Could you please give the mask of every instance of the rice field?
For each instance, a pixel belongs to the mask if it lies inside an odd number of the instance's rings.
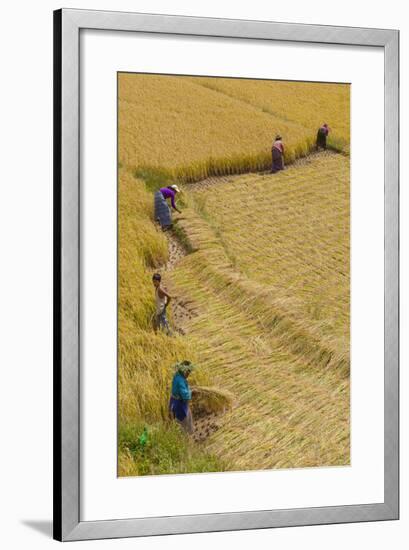
[[[136,179],[122,168],[119,173],[118,206],[118,425],[118,475],[141,475],[190,471],[217,471],[224,468],[221,461],[204,450],[197,448],[173,426],[168,424],[167,401],[173,364],[185,356],[196,361],[196,345],[184,338],[171,339],[161,333],[155,334],[152,329],[153,306],[151,273],[168,260],[167,239],[152,221],[152,194],[146,190],[144,182]],[[149,465],[145,453],[141,453],[136,443],[145,426],[149,428],[149,439],[155,446],[151,449]],[[195,378],[196,383],[207,385],[210,381],[205,369],[200,369]]]
[[[118,329],[119,475],[129,475],[345,465],[350,463],[349,361],[349,87],[344,85],[304,84],[299,88],[289,83],[123,74],[119,79],[119,115],[118,294]],[[214,431],[198,443],[189,439],[167,420],[167,405],[174,362],[187,358],[199,365],[189,382],[203,389],[201,407],[208,387],[211,395],[228,395],[230,403]],[[182,215],[176,215],[171,241],[153,221],[153,190],[169,179],[183,185]],[[150,276],[159,269],[162,273],[165,286],[175,298],[171,312],[172,325],[182,324],[183,332],[172,337],[151,331],[155,300]],[[271,139],[276,132],[283,133],[290,161],[300,158],[283,172],[272,175],[265,171],[270,161]],[[314,129],[325,120],[331,126],[334,151],[305,156],[313,146]],[[145,425],[150,433],[149,453],[141,454],[136,442]]]
[[[197,84],[221,93],[235,100],[239,100],[276,118],[295,123],[307,129],[313,134],[324,121],[331,121],[331,131],[330,142],[335,148],[345,152],[349,152],[350,132],[350,97],[348,84],[338,84],[299,82],[294,86],[294,82],[224,78],[191,77],[191,80]]]
[[[332,124],[339,120],[345,121],[334,126],[331,136],[333,146],[343,150],[349,148],[349,85],[310,84],[309,88],[293,94],[289,93],[287,83],[279,83],[277,91],[272,94],[271,82],[224,79],[209,79],[155,75],[120,74],[118,81],[118,103],[119,133],[118,140],[119,162],[123,166],[140,173],[158,173],[164,177],[176,178],[182,181],[198,181],[208,176],[261,170],[270,167],[271,143],[276,133],[281,133],[286,143],[286,161],[290,162],[305,155],[313,148],[317,129],[327,118]],[[287,109],[278,116],[275,109],[281,110],[281,106],[277,105],[277,95],[286,100]],[[254,96],[251,84],[260,86],[259,94]],[[330,116],[330,105],[337,116]],[[307,117],[305,112],[314,112],[314,116]]]
[[[199,189],[193,194],[196,206],[220,238],[236,270],[250,279],[275,289],[276,300],[286,302],[290,308],[320,327],[321,335],[329,334],[343,338],[348,334],[349,319],[349,159],[329,153],[315,156],[295,170],[289,169],[278,177],[252,174],[229,178],[225,183],[210,188]]]

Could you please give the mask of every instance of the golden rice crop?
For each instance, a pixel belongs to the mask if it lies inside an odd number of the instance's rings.
[[[119,415],[120,421],[146,421],[153,422],[165,418],[167,414],[167,398],[173,373],[172,366],[175,362],[187,358],[195,360],[195,346],[190,340],[176,337],[171,339],[160,333],[154,334],[152,330],[152,318],[154,311],[154,293],[151,279],[153,271],[167,260],[168,252],[166,238],[152,222],[152,195],[146,190],[143,182],[134,178],[124,170],[121,170],[119,179],[118,228],[119,249],[118,254],[119,265],[118,274],[118,317]],[[200,382],[208,380],[202,368],[194,377]]]
[[[146,190],[144,182],[136,179],[122,168],[119,173],[118,214],[118,420],[118,431],[120,443],[118,450],[118,472],[119,476],[198,471],[216,471],[224,469],[223,463],[205,450],[196,448],[180,431],[177,427],[167,421],[171,379],[174,373],[173,364],[183,359],[197,360],[195,339],[178,337],[170,338],[161,333],[154,334],[151,321],[154,310],[153,287],[151,280],[152,272],[169,259],[166,237],[154,225],[152,219],[152,194]],[[149,450],[143,454],[137,450],[138,439],[145,425],[149,429]],[[208,385],[209,378],[204,364],[192,376],[193,383]],[[226,401],[216,392],[211,400],[205,399],[215,407]]]
[[[350,133],[350,88],[349,84],[280,81],[225,78],[191,77],[192,81],[233,98],[238,99],[280,119],[294,122],[306,128],[314,135],[318,127],[327,122],[332,129],[328,141],[344,151],[349,151]]]
[[[287,163],[305,155],[313,148],[317,129],[326,119],[333,129],[331,136],[332,143],[343,150],[349,150],[349,86],[332,84],[314,84],[262,81],[251,81],[240,79],[209,79],[198,77],[177,77],[161,75],[119,74],[118,80],[118,120],[119,160],[121,165],[138,170],[155,170],[184,181],[197,181],[208,176],[261,170],[269,167],[271,145],[276,133],[282,133],[286,146],[285,156]]]
[[[119,284],[118,307],[119,314],[133,320],[136,326],[146,329],[150,324],[149,319],[153,313],[153,307],[151,297],[151,283],[149,270],[161,264],[166,260],[168,255],[167,242],[163,234],[151,223],[152,215],[152,195],[145,190],[145,185],[143,181],[137,180],[124,170],[121,170],[119,179],[118,206],[118,236],[119,240],[118,255],[118,268]]]
[[[241,172],[263,168],[270,164],[270,149],[275,133],[281,132],[286,140],[288,159],[305,154],[312,145],[314,134],[297,123],[279,118],[256,107],[194,83],[187,78],[166,76],[121,74],[119,78],[119,160],[122,165],[134,168],[148,168],[167,171],[170,175],[189,181],[220,173]]]
[[[344,156],[317,155],[276,175],[256,174],[230,175],[265,169],[269,166],[271,141],[277,131],[284,136],[288,161],[305,155],[313,146],[317,128],[324,120],[332,127],[332,144],[347,153],[349,146],[349,86],[317,84],[119,74],[119,174],[118,389],[120,427],[138,429],[147,422],[158,442],[176,441],[165,419],[173,365],[178,360],[188,358],[200,365],[191,380],[202,388],[202,398],[210,402],[215,395],[234,405],[226,412],[221,428],[197,449],[183,447],[189,456],[170,466],[168,473],[222,468],[212,458],[223,459],[222,469],[232,470],[349,464],[349,158]],[[187,323],[187,335],[172,338],[152,332],[151,321],[155,305],[151,274],[168,259],[168,242],[153,222],[153,197],[145,185],[156,188],[168,178],[178,178],[186,183],[221,174],[226,176],[219,180],[185,186],[183,215],[176,223],[177,232],[191,252],[164,274],[165,286],[182,302],[189,303],[196,313]],[[146,472],[128,450],[119,448],[120,475],[142,475]]]

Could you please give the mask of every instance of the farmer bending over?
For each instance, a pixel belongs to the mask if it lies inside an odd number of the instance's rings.
[[[171,395],[169,405],[169,411],[171,418],[176,420],[187,434],[192,434],[194,430],[192,412],[191,413],[190,403],[192,396],[192,391],[190,388],[187,380],[192,371],[196,368],[190,361],[185,360],[175,365],[175,373],[173,377],[172,384]]]
[[[166,309],[171,300],[171,296],[165,291],[161,285],[161,276],[159,273],[155,273],[152,278],[153,284],[155,288],[155,299],[156,309],[153,323],[155,332],[159,329],[164,329],[169,337],[172,333],[166,315]]]
[[[177,185],[172,185],[170,186],[161,188],[160,190],[155,193],[154,200],[155,220],[159,221],[160,224],[163,229],[166,229],[172,225],[171,211],[169,206],[166,199],[170,199],[170,202],[173,209],[180,213],[182,212],[176,207],[175,201],[176,193],[180,193],[180,190]]]
[[[327,137],[329,133],[330,129],[328,126],[328,124],[324,123],[318,130],[317,134],[316,143],[316,147],[317,151],[321,148],[325,150],[326,150],[327,146]]]
[[[175,198],[177,193],[180,193],[180,188],[176,185],[173,185],[159,189],[164,199],[170,199],[172,208],[178,212],[178,213],[182,213],[181,212],[176,206],[175,202]]]
[[[271,172],[276,174],[276,172],[284,169],[284,146],[282,141],[282,137],[278,134],[276,137],[274,142],[272,146],[272,168]]]

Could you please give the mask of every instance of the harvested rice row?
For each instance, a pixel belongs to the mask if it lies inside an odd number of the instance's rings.
[[[311,164],[300,169],[292,167],[280,175],[251,175],[232,177],[225,183],[203,191],[196,187],[193,197],[197,209],[206,219],[223,243],[236,270],[250,279],[274,288],[278,300],[290,299],[297,307],[300,317],[321,323],[321,329],[326,333],[348,341],[349,309],[349,160],[339,155],[322,158],[317,155]]]
[[[344,464],[348,462],[349,445],[348,432],[349,427],[348,382],[336,369],[311,369],[306,361],[290,353],[282,346],[275,345],[275,340],[267,330],[264,334],[252,314],[247,314],[222,290],[216,294],[208,272],[203,273],[203,278],[199,278],[198,271],[192,267],[199,252],[184,259],[171,275],[175,291],[183,296],[185,279],[189,276],[194,283],[189,289],[189,299],[193,299],[197,305],[197,315],[190,324],[190,333],[196,342],[199,364],[205,365],[212,384],[228,390],[235,396],[236,406],[225,417],[221,428],[206,442],[207,450],[224,458],[232,470],[263,468]]]
[[[224,231],[215,232],[213,226],[192,211],[185,210],[180,222],[197,252],[185,257],[168,276],[168,281],[175,293],[194,304],[196,316],[189,323],[189,339],[195,346],[199,363],[206,366],[211,385],[217,385],[233,393],[236,399],[235,407],[226,416],[221,427],[206,443],[206,449],[225,459],[229,469],[277,468],[343,464],[349,463],[349,342],[347,338],[334,339],[331,329],[327,338],[323,337],[319,321],[314,331],[314,323],[297,316],[308,293],[303,294],[294,299],[268,300],[275,287],[236,271],[226,252],[225,245],[230,246],[230,239],[221,244],[220,236],[225,237]],[[290,170],[285,174],[273,176],[274,180],[249,176],[257,181],[253,184],[259,187],[259,200],[269,212],[270,205],[262,186],[274,182],[291,210],[291,194],[279,186],[284,182],[287,187]],[[232,207],[231,212],[224,210],[224,216],[236,225],[231,229],[239,232],[246,210]],[[320,187],[328,175],[316,159],[315,183],[310,182],[310,186]],[[306,205],[311,208],[315,201],[319,206],[322,193],[317,189]],[[250,181],[246,176],[235,181],[234,191],[240,190],[240,180]],[[250,225],[251,241],[259,233]],[[313,352],[314,334],[318,340],[315,344],[317,353]],[[247,250],[244,246],[241,257],[246,258]],[[308,194],[301,184],[300,193]],[[345,158],[337,157],[337,161],[345,162]],[[235,221],[234,212],[241,214]],[[286,226],[284,217],[280,223]],[[326,284],[332,285],[330,277]],[[291,174],[298,180],[298,174]]]

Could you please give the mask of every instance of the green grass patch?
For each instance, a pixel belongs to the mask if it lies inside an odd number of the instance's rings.
[[[144,430],[145,425],[140,423],[120,425],[118,436],[119,460],[119,476],[136,476],[183,473],[217,472],[225,471],[225,464],[217,457],[209,453],[200,445],[194,442],[182,432],[179,426],[174,421],[167,424],[155,425],[147,425],[147,439],[145,444],[140,444],[140,438]]]

